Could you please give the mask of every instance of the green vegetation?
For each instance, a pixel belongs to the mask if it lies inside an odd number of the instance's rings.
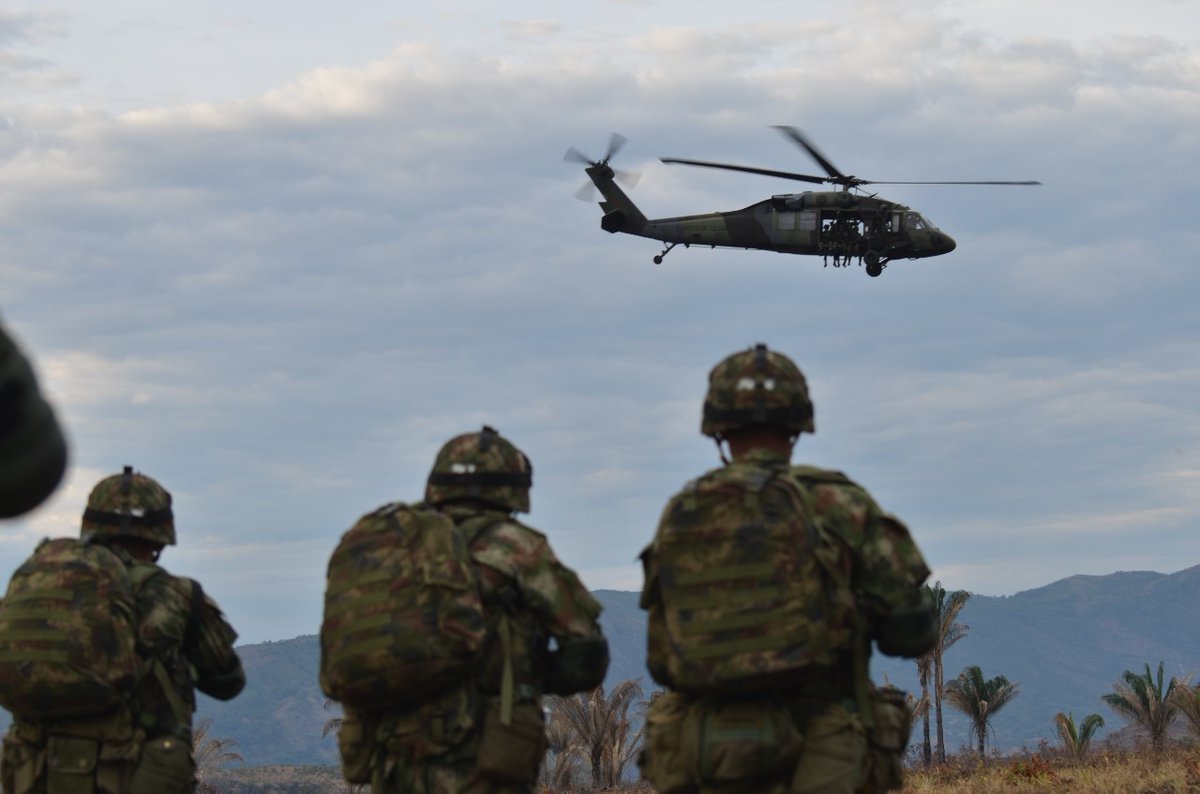
[[[1096,731],[1104,725],[1104,719],[1098,714],[1090,714],[1077,726],[1072,713],[1065,714],[1060,711],[1055,718],[1055,725],[1063,751],[1069,756],[1076,759],[1082,758],[1086,753],[1089,745]]]
[[[1164,663],[1160,661],[1156,679],[1151,672],[1150,665],[1146,663],[1144,676],[1127,670],[1122,674],[1122,681],[1113,685],[1114,692],[1103,695],[1102,699],[1116,712],[1142,728],[1149,734],[1154,751],[1163,750],[1168,730],[1178,715],[1178,709],[1174,702],[1173,693],[1179,682],[1173,677],[1164,689]]]
[[[984,755],[987,733],[991,720],[999,710],[1015,698],[1019,691],[1018,684],[1010,683],[1003,675],[985,680],[979,666],[973,665],[968,667],[954,680],[947,684],[945,693],[948,704],[966,714],[970,721],[972,734],[977,739],[979,755]]]

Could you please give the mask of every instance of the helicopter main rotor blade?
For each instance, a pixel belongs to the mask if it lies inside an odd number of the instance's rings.
[[[1041,181],[887,181],[865,180],[856,180],[861,184],[865,184],[912,185],[1002,185],[1031,186],[1042,185]]]
[[[828,178],[760,168],[695,160],[675,158],[660,158],[661,162],[668,164],[682,164],[757,174],[820,184],[830,181]]]
[[[797,129],[791,126],[775,125],[776,128],[798,145],[805,149],[816,162],[832,177],[833,181],[841,183],[855,178],[845,176]]]

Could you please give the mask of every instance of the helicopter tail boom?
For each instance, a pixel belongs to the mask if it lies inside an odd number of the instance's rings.
[[[604,213],[601,223],[602,229],[611,233],[623,232],[635,235],[643,235],[647,222],[646,217],[627,195],[615,182],[613,170],[603,162],[586,169],[586,173],[604,198],[599,204]]]

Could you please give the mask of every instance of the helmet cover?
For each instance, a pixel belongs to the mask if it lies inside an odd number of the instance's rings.
[[[769,349],[761,343],[753,348],[730,355],[714,367],[710,373],[708,390],[704,401],[701,433],[717,439],[732,430],[749,425],[765,425],[783,428],[795,435],[815,432],[814,410],[803,374],[787,356]]]
[[[134,471],[131,466],[125,466],[123,473],[104,478],[91,491],[82,520],[81,536],[100,538],[133,538],[164,546],[176,544],[176,539],[170,494],[152,478]]]
[[[532,484],[532,466],[527,456],[490,426],[484,426],[480,432],[460,435],[447,442],[439,452],[428,479],[425,499],[429,504],[438,505],[460,499],[470,499],[482,501],[512,512],[528,512],[530,508],[529,490]]]

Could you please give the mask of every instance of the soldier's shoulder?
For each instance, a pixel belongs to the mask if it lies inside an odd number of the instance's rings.
[[[175,575],[156,563],[140,561],[135,561],[129,569],[134,588],[139,598],[169,601],[185,606],[190,602],[192,590],[195,583],[191,579]]]
[[[546,535],[542,532],[512,516],[504,516],[499,518],[483,531],[482,536],[485,542],[494,545],[502,545],[517,549],[532,550],[542,548],[548,548],[548,540]]]
[[[739,479],[743,474],[740,468],[730,465],[711,469],[694,478],[687,481],[672,498],[673,501],[713,487],[717,487]]]
[[[858,484],[842,471],[833,469],[828,469],[806,465],[792,465],[790,469],[791,474],[798,479],[818,484],[842,485],[862,488]]]

